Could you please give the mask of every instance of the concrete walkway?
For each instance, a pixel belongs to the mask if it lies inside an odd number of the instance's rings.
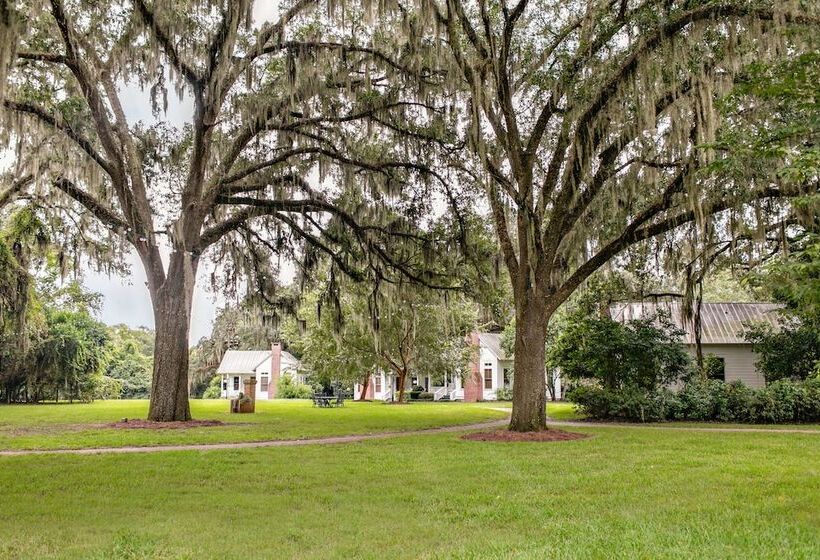
[[[0,457],[40,455],[82,455],[148,453],[172,451],[201,451],[301,446],[310,445],[353,443],[361,441],[375,440],[406,436],[425,435],[497,428],[507,425],[508,419],[487,422],[399,432],[387,432],[341,436],[307,439],[222,443],[170,445],[160,446],[135,446],[94,448],[35,450],[0,450]]]

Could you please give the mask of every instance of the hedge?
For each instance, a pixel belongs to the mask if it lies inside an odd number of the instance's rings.
[[[635,387],[612,390],[589,386],[577,387],[568,393],[567,398],[576,404],[581,411],[593,419],[650,422],[674,420],[750,423],[799,423],[820,421],[820,379],[812,379],[801,382],[780,380],[759,389],[752,389],[738,381],[727,383],[715,380],[689,382],[676,392],[664,388],[652,390]]]

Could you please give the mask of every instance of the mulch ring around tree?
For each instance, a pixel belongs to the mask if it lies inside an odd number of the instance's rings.
[[[590,435],[554,429],[532,432],[518,432],[507,430],[498,430],[487,432],[476,432],[463,435],[461,439],[476,441],[515,442],[545,442],[568,441],[588,438]]]
[[[178,429],[188,429],[193,428],[222,426],[227,425],[223,422],[218,420],[195,420],[171,422],[160,422],[138,419],[125,419],[118,422],[108,424],[107,427],[119,429],[151,429],[155,430]]]

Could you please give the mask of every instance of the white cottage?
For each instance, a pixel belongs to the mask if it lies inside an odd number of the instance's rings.
[[[420,385],[433,394],[434,400],[463,400],[471,403],[480,400],[497,400],[497,390],[504,388],[511,389],[513,380],[513,358],[505,353],[501,344],[501,334],[485,332],[470,334],[470,342],[475,348],[474,357],[469,364],[468,373],[463,379],[461,375],[444,374],[443,385],[435,385],[430,377],[409,379],[408,391],[412,385]],[[366,399],[390,401],[396,398],[398,391],[398,380],[394,374],[379,372],[372,376],[367,391]],[[361,383],[354,386],[354,398],[360,398],[362,390]],[[560,396],[560,379],[556,379],[557,392]]]
[[[723,369],[722,379],[727,382],[738,380],[753,388],[763,387],[766,383],[763,374],[757,370],[755,363],[758,359],[750,344],[741,336],[746,324],[754,322],[764,322],[778,329],[778,311],[781,305],[770,303],[703,303],[701,309],[701,343],[703,356],[712,354],[722,362]],[[613,320],[624,321],[656,316],[659,312],[667,314],[675,325],[686,333],[683,340],[689,353],[694,357],[696,353],[696,343],[691,323],[684,321],[681,302],[635,302],[615,305],[610,308]]]
[[[222,386],[221,397],[226,398],[236,398],[243,390],[245,379],[252,377],[257,378],[256,391],[256,400],[262,400],[275,398],[279,380],[282,375],[290,375],[296,382],[305,383],[305,375],[300,372],[300,362],[290,353],[282,349],[281,343],[273,343],[271,350],[256,350],[248,351],[228,350],[223,357],[217,372],[222,378]]]

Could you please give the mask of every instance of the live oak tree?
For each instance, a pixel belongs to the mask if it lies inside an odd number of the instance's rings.
[[[371,286],[347,283],[341,290],[338,306],[327,298],[327,291],[320,287],[308,293],[297,316],[298,321],[288,321],[284,333],[315,380],[326,382],[361,383],[363,400],[371,375],[379,370],[392,373],[396,379],[395,400],[401,403],[413,377],[420,379],[428,375],[437,380],[447,374],[451,377],[462,373],[468,357],[466,335],[475,328],[477,306],[462,294],[434,291],[409,283],[375,289]]]
[[[160,421],[188,420],[188,339],[193,289],[203,260],[210,255],[220,268],[213,280],[235,288],[246,282],[263,296],[273,282],[278,258],[295,257],[300,269],[309,269],[321,253],[330,258],[336,273],[358,278],[404,278],[435,286],[438,277],[426,263],[438,252],[422,234],[405,234],[421,225],[432,204],[423,155],[402,139],[407,115],[422,112],[436,121],[441,111],[412,99],[404,100],[395,80],[386,80],[384,68],[415,83],[428,78],[393,60],[350,45],[365,24],[333,26],[316,0],[297,0],[281,7],[275,21],[255,21],[252,0],[181,0],[173,2],[141,0],[4,0],[0,6],[0,87],[3,109],[0,136],[15,154],[13,190],[0,189],[3,198],[22,190],[39,209],[61,215],[75,223],[67,232],[76,251],[87,250],[97,262],[119,262],[126,251],[135,251],[145,271],[155,319],[156,341],[149,419]],[[151,101],[156,124],[130,121],[128,107],[135,95]],[[184,126],[175,126],[167,111],[169,94],[193,104]],[[381,209],[392,208],[388,219]]]
[[[768,216],[782,216],[786,198],[817,189],[817,176],[796,183],[764,179],[718,180],[706,168],[722,155],[713,145],[722,122],[715,103],[730,89],[734,75],[749,62],[775,59],[817,49],[818,7],[816,2],[777,2],[761,0],[599,0],[577,1],[527,0],[427,0],[413,5],[397,2],[381,21],[383,28],[373,32],[374,44],[388,53],[404,53],[419,68],[432,68],[429,74],[441,78],[426,94],[467,109],[453,129],[465,139],[472,158],[462,152],[448,164],[466,182],[483,187],[511,282],[516,306],[515,375],[511,429],[521,431],[545,429],[544,343],[550,316],[590,275],[632,245],[661,236],[658,253],[673,260],[686,258],[680,247],[706,241],[717,228],[731,236],[737,224],[765,227]],[[776,158],[781,166],[789,153]]]

